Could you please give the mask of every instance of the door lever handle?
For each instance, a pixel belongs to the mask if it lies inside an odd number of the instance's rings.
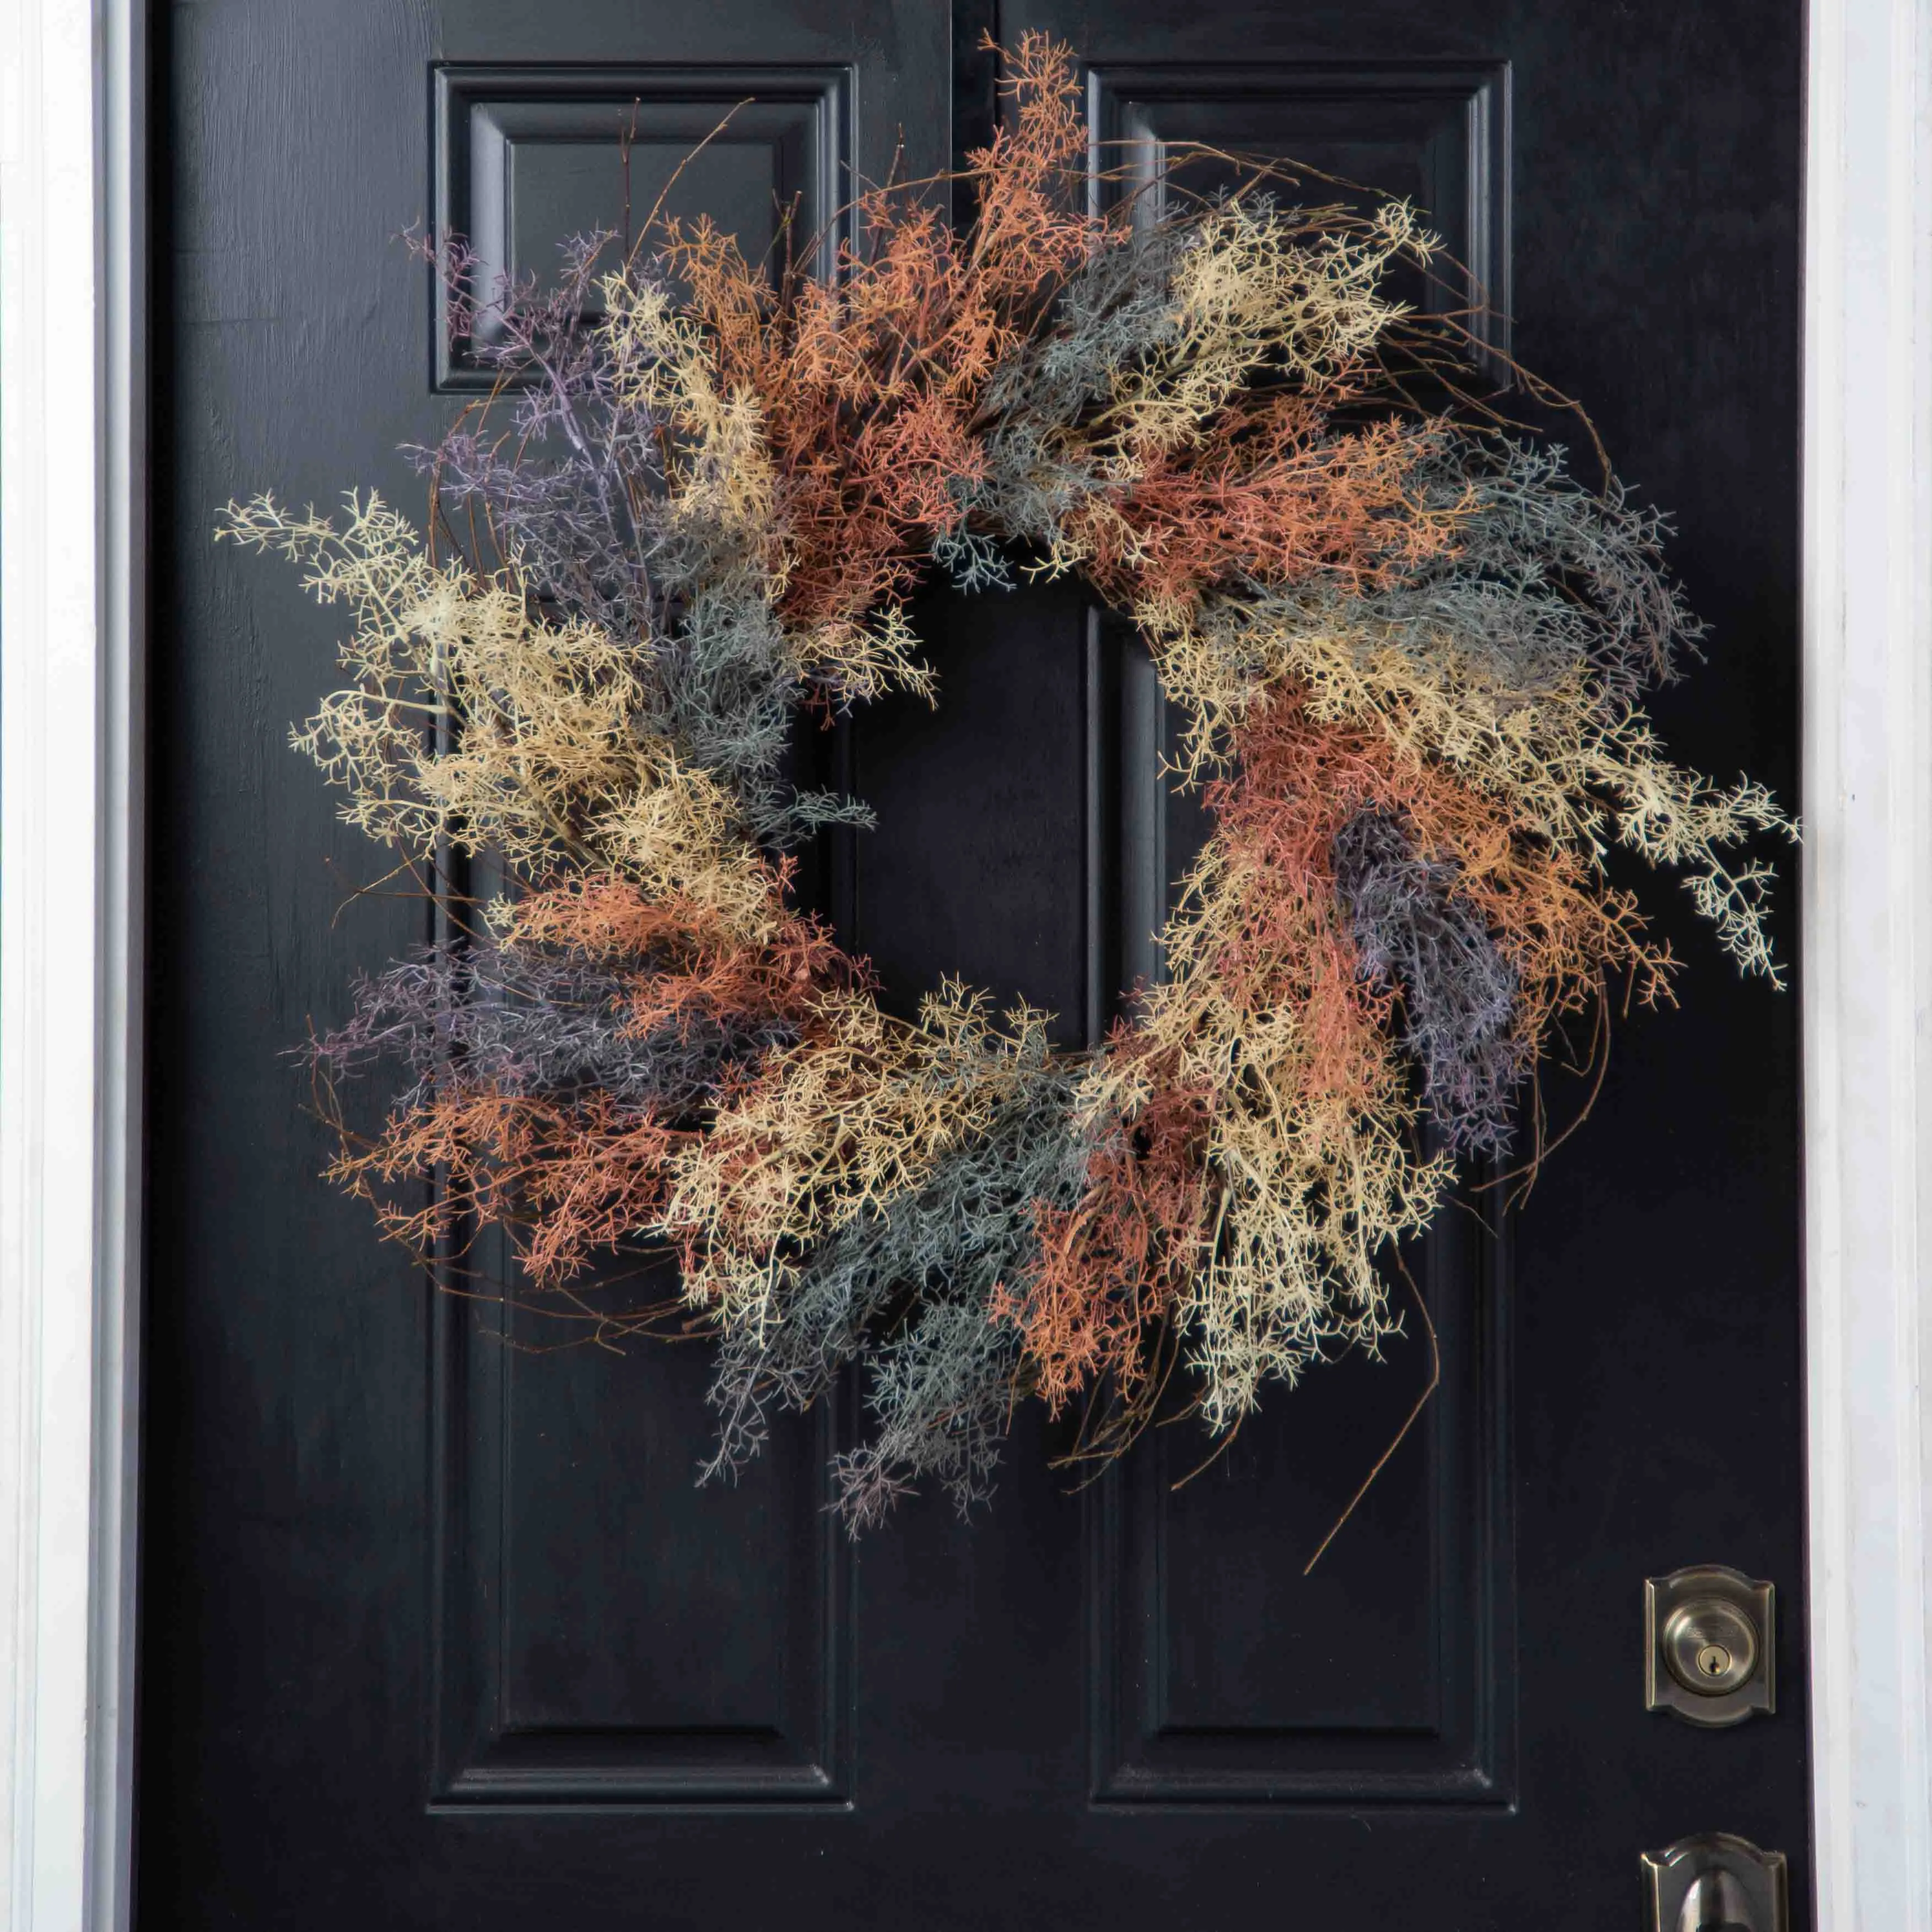
[[[1650,1932],[1787,1932],[1786,1859],[1781,1852],[1762,1850],[1747,1840],[1728,1834],[1702,1834],[1681,1840],[1662,1852],[1643,1854],[1641,1860],[1646,1890]]]
[[[1690,1882],[1672,1932],[1762,1932],[1754,1918],[1750,1903],[1737,1879],[1729,1870],[1714,1870],[1702,1872]]]

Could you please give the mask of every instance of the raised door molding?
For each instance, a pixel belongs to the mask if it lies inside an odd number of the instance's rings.
[[[472,298],[487,306],[500,281],[549,276],[558,238],[622,223],[640,227],[662,197],[664,214],[687,217],[701,209],[734,235],[749,260],[793,261],[820,274],[830,273],[849,224],[855,164],[856,75],[847,66],[641,65],[444,64],[433,72],[433,146],[436,235],[461,236],[476,254]],[[440,391],[490,392],[496,380],[467,341],[452,339],[445,291],[438,283],[432,304],[432,363]]]
[[[1168,143],[1196,143],[1234,155],[1290,154],[1311,170],[1302,187],[1309,201],[1354,200],[1356,186],[1411,200],[1447,251],[1439,273],[1401,292],[1426,313],[1452,314],[1466,321],[1479,356],[1499,377],[1508,369],[1511,305],[1510,70],[1505,63],[1394,58],[1379,62],[1221,64],[1108,64],[1090,68],[1087,81],[1090,172],[1096,196],[1149,191],[1166,174]],[[1196,186],[1211,190],[1240,177],[1238,167],[1225,177],[1214,170]]]

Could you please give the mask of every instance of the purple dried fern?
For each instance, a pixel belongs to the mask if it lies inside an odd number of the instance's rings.
[[[1365,976],[1400,989],[1406,1040],[1422,1070],[1425,1106],[1454,1151],[1500,1151],[1510,1141],[1513,1095],[1529,1069],[1532,1053],[1514,1025],[1519,980],[1474,909],[1456,890],[1456,868],[1418,853],[1400,821],[1382,811],[1358,812],[1335,836],[1331,856],[1338,894],[1348,914]]]

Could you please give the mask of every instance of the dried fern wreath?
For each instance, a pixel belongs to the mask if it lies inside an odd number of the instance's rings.
[[[962,238],[910,188],[868,194],[836,284],[765,275],[709,226],[655,228],[652,250],[606,268],[610,236],[572,244],[555,293],[505,287],[464,320],[506,382],[431,451],[429,538],[374,496],[351,497],[343,525],[262,499],[229,507],[224,535],[298,560],[313,592],[349,610],[348,680],[294,740],[346,793],[345,816],[419,867],[456,935],[358,988],[353,1018],[312,1048],[322,1079],[389,1061],[407,1082],[374,1138],[346,1135],[334,1170],[413,1250],[447,1254],[489,1225],[509,1229],[532,1288],[562,1294],[606,1251],[668,1248],[680,1262],[685,1309],[716,1334],[715,1473],[755,1453],[774,1404],[803,1408],[864,1358],[871,1438],[838,1465],[842,1506],[856,1526],[922,1476],[967,1502],[984,1494],[1016,1400],[1084,1405],[1090,1449],[1122,1447],[1178,1360],[1208,1429],[1228,1432],[1274,1381],[1390,1327],[1383,1268],[1444,1202],[1459,1156],[1504,1146],[1513,1106],[1554,1025],[1594,1008],[1613,974],[1654,998],[1672,964],[1604,868],[1612,844],[1676,868],[1742,967],[1776,976],[1760,917],[1767,869],[1720,854],[1753,833],[1792,829],[1761,788],[1718,788],[1665,760],[1638,700],[1698,632],[1660,562],[1657,518],[1570,478],[1558,450],[1508,430],[1455,386],[1459,332],[1385,298],[1389,268],[1432,256],[1408,209],[1292,208],[1267,183],[1154,220],[1132,201],[1089,213],[1072,58],[1034,37],[1008,56],[1014,115],[970,170],[981,214]],[[1168,973],[1096,1052],[1050,1051],[1045,1016],[949,984],[910,1022],[881,1010],[866,966],[791,902],[786,848],[865,809],[784,780],[795,715],[836,716],[894,688],[932,694],[905,600],[935,566],[970,590],[1072,572],[1136,623],[1186,723],[1183,779],[1203,785],[1215,827],[1163,936]],[[511,885],[478,910],[438,866],[442,853],[495,854]]]

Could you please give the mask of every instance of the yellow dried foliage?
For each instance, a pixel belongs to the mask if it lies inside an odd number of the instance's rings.
[[[712,514],[730,526],[762,532],[770,524],[774,474],[758,400],[746,387],[722,384],[713,352],[694,319],[676,308],[662,287],[626,272],[614,272],[600,283],[606,316],[598,331],[617,394],[634,407],[662,416],[675,433],[669,484],[672,496],[692,512]]]
[[[632,652],[588,623],[546,623],[511,571],[481,579],[458,563],[435,564],[407,522],[373,494],[350,496],[343,529],[312,511],[292,514],[268,496],[230,506],[223,535],[248,548],[276,550],[305,566],[304,585],[324,604],[346,604],[355,622],[339,657],[352,682],[332,694],[291,740],[346,793],[340,816],[378,841],[428,858],[444,840],[464,851],[496,850],[511,865],[544,874],[564,858],[598,871],[616,870],[648,889],[716,909],[748,934],[768,930],[776,902],[772,869],[734,828],[733,801],[722,786],[644,725],[645,698]]]
[[[1082,1109],[1090,1131],[1134,1121],[1151,1096],[1150,1067],[1166,1085],[1212,1094],[1203,1160],[1215,1204],[1214,1223],[1191,1268],[1178,1308],[1208,1426],[1226,1429],[1256,1406],[1265,1380],[1294,1381],[1326,1340],[1373,1348],[1390,1324],[1378,1256],[1427,1224],[1454,1177],[1448,1156],[1424,1160],[1414,1150],[1415,1102],[1386,1030],[1334,1024],[1338,1010],[1360,1001],[1352,959],[1322,908],[1310,903],[1285,923],[1282,898],[1264,870],[1219,836],[1210,840],[1184,884],[1180,904],[1165,931],[1171,978],[1144,996],[1133,1056],[1110,1056],[1083,1081]],[[1238,974],[1217,969],[1237,950],[1244,956]]]
[[[813,1242],[922,1184],[943,1154],[987,1130],[998,1106],[1045,1057],[1046,1015],[1022,1006],[994,1021],[984,994],[951,981],[922,1001],[916,1022],[886,1016],[866,993],[830,993],[818,1003],[807,1038],[768,1059],[756,1085],[718,1110],[709,1132],[680,1154],[662,1228],[685,1256],[685,1293],[732,1328],[764,1330]]]
[[[1426,262],[1435,245],[1406,202],[1385,203],[1359,232],[1306,233],[1300,223],[1259,202],[1234,200],[1204,214],[1174,279],[1174,334],[1138,362],[1122,365],[1110,404],[1102,408],[1088,434],[1114,473],[1130,477],[1150,454],[1203,439],[1220,411],[1264,365],[1315,392],[1336,389],[1405,309],[1379,292],[1390,262],[1400,257]]]
[[[937,703],[936,677],[920,654],[923,648],[901,604],[884,605],[868,622],[836,617],[788,635],[801,674],[836,690],[844,703],[871,702],[894,690],[908,691],[932,705]]]

